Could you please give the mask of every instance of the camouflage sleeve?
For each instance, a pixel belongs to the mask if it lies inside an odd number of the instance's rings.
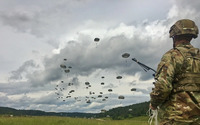
[[[155,84],[155,88],[153,90],[150,94],[151,99],[150,101],[152,106],[155,107],[159,106],[161,104],[166,100],[168,99],[170,92],[171,94],[172,86],[172,82],[174,78],[176,64],[175,61],[173,54],[172,55],[173,51],[171,50],[164,54],[163,56],[161,60],[161,61],[158,66],[157,71],[155,78],[156,80]]]

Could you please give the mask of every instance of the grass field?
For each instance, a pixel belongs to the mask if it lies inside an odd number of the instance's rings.
[[[0,125],[148,125],[147,121],[148,119],[148,117],[139,117],[130,119],[122,120],[111,120],[107,118],[103,119],[92,119],[76,118],[62,117],[46,116],[42,116],[18,117],[10,117],[0,116]]]

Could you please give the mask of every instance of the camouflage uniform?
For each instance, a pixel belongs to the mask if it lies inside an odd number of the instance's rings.
[[[165,53],[162,58],[158,66],[157,71],[155,78],[156,80],[155,87],[151,93],[150,92],[151,99],[150,101],[152,106],[155,107],[159,106],[159,113],[158,113],[160,120],[160,125],[200,125],[200,52],[198,48],[194,48],[190,43],[186,44],[179,44],[174,48]]]

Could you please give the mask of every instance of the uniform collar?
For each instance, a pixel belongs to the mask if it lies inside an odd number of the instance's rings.
[[[194,47],[189,43],[185,43],[183,44],[179,44],[175,47],[184,47],[189,48]]]

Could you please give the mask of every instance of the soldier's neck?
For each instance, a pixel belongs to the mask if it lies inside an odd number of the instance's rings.
[[[174,47],[175,47],[180,44],[190,44],[190,41],[184,40],[180,40],[178,41],[174,41]]]

